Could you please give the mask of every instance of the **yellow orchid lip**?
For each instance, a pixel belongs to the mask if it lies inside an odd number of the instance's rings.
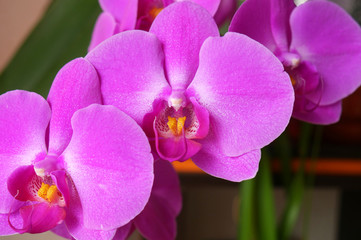
[[[186,117],[181,117],[177,118],[168,116],[168,120],[167,124],[169,128],[173,134],[173,135],[178,136],[182,134],[182,131],[185,123]]]
[[[40,188],[37,193],[40,197],[49,202],[52,203],[58,200],[59,197],[61,197],[61,193],[60,193],[55,185],[51,185],[43,183],[42,184]]]

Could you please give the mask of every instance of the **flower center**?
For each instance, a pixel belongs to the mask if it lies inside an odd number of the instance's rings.
[[[45,200],[51,203],[56,202],[61,196],[62,198],[62,194],[60,193],[55,185],[51,185],[43,183],[42,184],[40,188],[37,193],[38,195],[39,196]]]
[[[167,124],[170,130],[173,134],[173,135],[178,136],[182,134],[182,131],[185,123],[186,117],[179,117],[179,118],[168,116],[168,120]]]

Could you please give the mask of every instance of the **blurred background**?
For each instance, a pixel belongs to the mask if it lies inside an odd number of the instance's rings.
[[[96,0],[0,0],[0,93],[17,88],[35,91],[46,97],[47,92],[56,73],[64,64],[72,59],[86,54],[92,28],[100,9]],[[304,232],[308,231],[307,240],[347,240],[360,239],[359,234],[361,207],[361,89],[344,100],[342,117],[339,123],[329,126],[323,127],[320,149],[320,158],[314,167],[316,174],[313,189],[306,194],[300,216],[292,235],[292,239],[305,239]],[[175,166],[180,174],[184,201],[183,210],[178,220],[178,240],[236,240],[240,196],[238,184],[214,178],[202,173],[200,169],[187,162]],[[277,159],[271,162],[273,167],[274,193],[277,215],[281,213],[285,205],[284,191],[280,183],[279,165]],[[344,7],[360,24],[361,20],[361,0],[338,0],[337,3]],[[61,239],[50,232],[38,235],[17,235],[0,238],[5,240],[16,239]],[[298,137],[300,130],[300,123],[293,120],[287,130],[291,138],[292,146],[297,146]],[[292,165],[296,171],[298,165],[296,159]],[[132,239],[141,239],[137,234]],[[310,172],[312,167],[307,168]]]

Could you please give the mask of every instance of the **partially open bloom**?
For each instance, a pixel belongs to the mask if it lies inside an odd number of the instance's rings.
[[[98,77],[92,65],[83,59],[76,59],[64,66],[57,75],[50,91],[47,101],[37,94],[19,90],[8,92],[0,96],[0,201],[0,235],[7,235],[17,233],[38,233],[50,230],[56,231],[59,226],[66,226],[71,236],[77,239],[111,239],[115,234],[117,228],[126,224],[142,210],[149,199],[153,178],[153,160],[147,138],[141,129],[132,119],[115,107],[99,105],[101,98]]]
[[[106,39],[118,33],[128,30],[139,29],[148,31],[153,21],[160,11],[172,3],[176,2],[178,0],[98,0],[103,11],[98,18],[94,28],[91,42],[89,47],[89,51]],[[221,0],[185,0],[188,1],[192,1],[201,5],[207,9],[213,16],[216,12]],[[234,5],[227,0],[227,3],[222,5],[222,11],[218,14],[217,18],[220,21],[224,21],[229,13],[231,13]]]
[[[104,103],[116,106],[128,114],[142,126],[152,144],[154,152],[164,160],[173,161],[183,161],[191,158],[202,169],[212,175],[234,181],[239,181],[253,177],[257,172],[260,155],[260,148],[268,144],[285,129],[292,112],[294,97],[291,83],[281,64],[273,54],[260,44],[243,35],[235,33],[228,33],[223,37],[219,37],[218,28],[211,15],[203,8],[196,4],[185,1],[170,5],[160,13],[154,21],[149,32],[133,30],[124,32],[110,38],[88,54],[85,58],[91,62],[97,71],[100,78]]]
[[[338,121],[341,114],[341,101],[361,85],[361,27],[345,11],[332,2],[319,0],[309,1],[297,7],[292,0],[247,0],[239,9],[232,20],[229,30],[245,34],[263,44],[275,54],[283,64],[291,79],[295,93],[295,104],[292,117],[305,121],[317,124],[330,124]]]

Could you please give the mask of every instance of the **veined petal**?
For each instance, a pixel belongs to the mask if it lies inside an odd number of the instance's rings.
[[[102,12],[99,16],[95,24],[95,26],[93,30],[91,41],[89,46],[88,51],[90,51],[96,47],[99,44],[108,38],[114,35],[116,30],[117,23],[112,15],[106,12]]]
[[[294,49],[300,54],[303,60],[308,61],[315,65],[323,81],[323,92],[320,105],[330,105],[339,101],[343,98],[352,93],[361,83],[361,28],[342,8],[331,2],[314,0],[307,2],[297,7],[292,13],[290,21],[292,36],[291,50]],[[319,96],[317,92],[314,96],[307,96],[314,102],[318,102]]]
[[[192,80],[198,66],[200,48],[206,38],[210,36],[219,36],[218,28],[212,17],[207,10],[196,4],[189,1],[183,1],[185,2],[174,3],[166,8],[156,17],[149,31],[155,34],[163,45],[163,49],[165,56],[165,67],[167,78],[173,89],[185,89]]]
[[[23,165],[29,165],[36,160],[38,155],[46,154],[45,134],[49,121],[51,113],[48,103],[39,94],[19,90],[15,90],[4,94],[0,96],[0,156],[0,213],[7,214],[14,200],[13,196],[8,192],[7,183],[7,179],[15,169]]]
[[[138,1],[139,0],[99,0],[100,5],[105,12],[107,12],[111,13],[118,22],[120,26],[121,31],[134,29],[137,17]]]
[[[52,110],[52,114],[49,127],[49,154],[60,155],[69,143],[72,133],[71,124],[70,120],[75,111],[88,106],[93,103],[101,103],[100,83],[96,72],[92,65],[86,60],[82,58],[78,58],[65,65],[58,73],[54,80],[48,96],[48,101]]]
[[[213,176],[231,181],[238,182],[249,179],[254,178],[257,172],[261,154],[261,150],[256,149],[235,157],[226,156],[221,150],[218,145],[214,143],[215,142],[209,139],[216,137],[213,132],[210,132],[210,136],[203,140],[201,140],[202,148],[196,155],[192,157],[193,162],[200,168],[207,173]]]
[[[121,33],[109,39],[88,54],[86,57],[93,65],[97,71],[100,78],[104,104],[114,105],[136,120],[138,124],[141,124],[146,113],[151,112],[153,101],[166,91],[170,92],[169,86],[164,75],[162,46],[158,39],[152,34],[142,31],[133,30]]]
[[[103,106],[94,104],[75,113],[72,119],[73,135],[69,145],[63,154],[67,172],[71,176],[80,198],[83,213],[84,227],[88,229],[108,231],[124,225],[141,212],[149,198],[153,181],[153,159],[147,137],[135,121],[114,106]]]
[[[206,139],[213,140],[224,155],[232,157],[237,157],[253,150],[262,148],[280,135],[288,124],[292,112],[294,97],[294,92],[289,77],[283,70],[283,66],[271,52],[263,46],[246,36],[236,33],[228,33],[223,37],[208,38],[203,45],[200,54],[200,64],[195,78],[187,90],[188,94],[196,96],[198,103],[208,110],[210,118],[210,124],[213,129],[213,137],[207,135]]]
[[[342,107],[342,102],[340,101],[333,104],[327,105],[317,105],[309,101],[305,98],[301,98],[296,97],[294,106],[294,110],[292,116],[297,119],[315,124],[320,124],[325,125],[335,123],[339,121],[341,115]]]

